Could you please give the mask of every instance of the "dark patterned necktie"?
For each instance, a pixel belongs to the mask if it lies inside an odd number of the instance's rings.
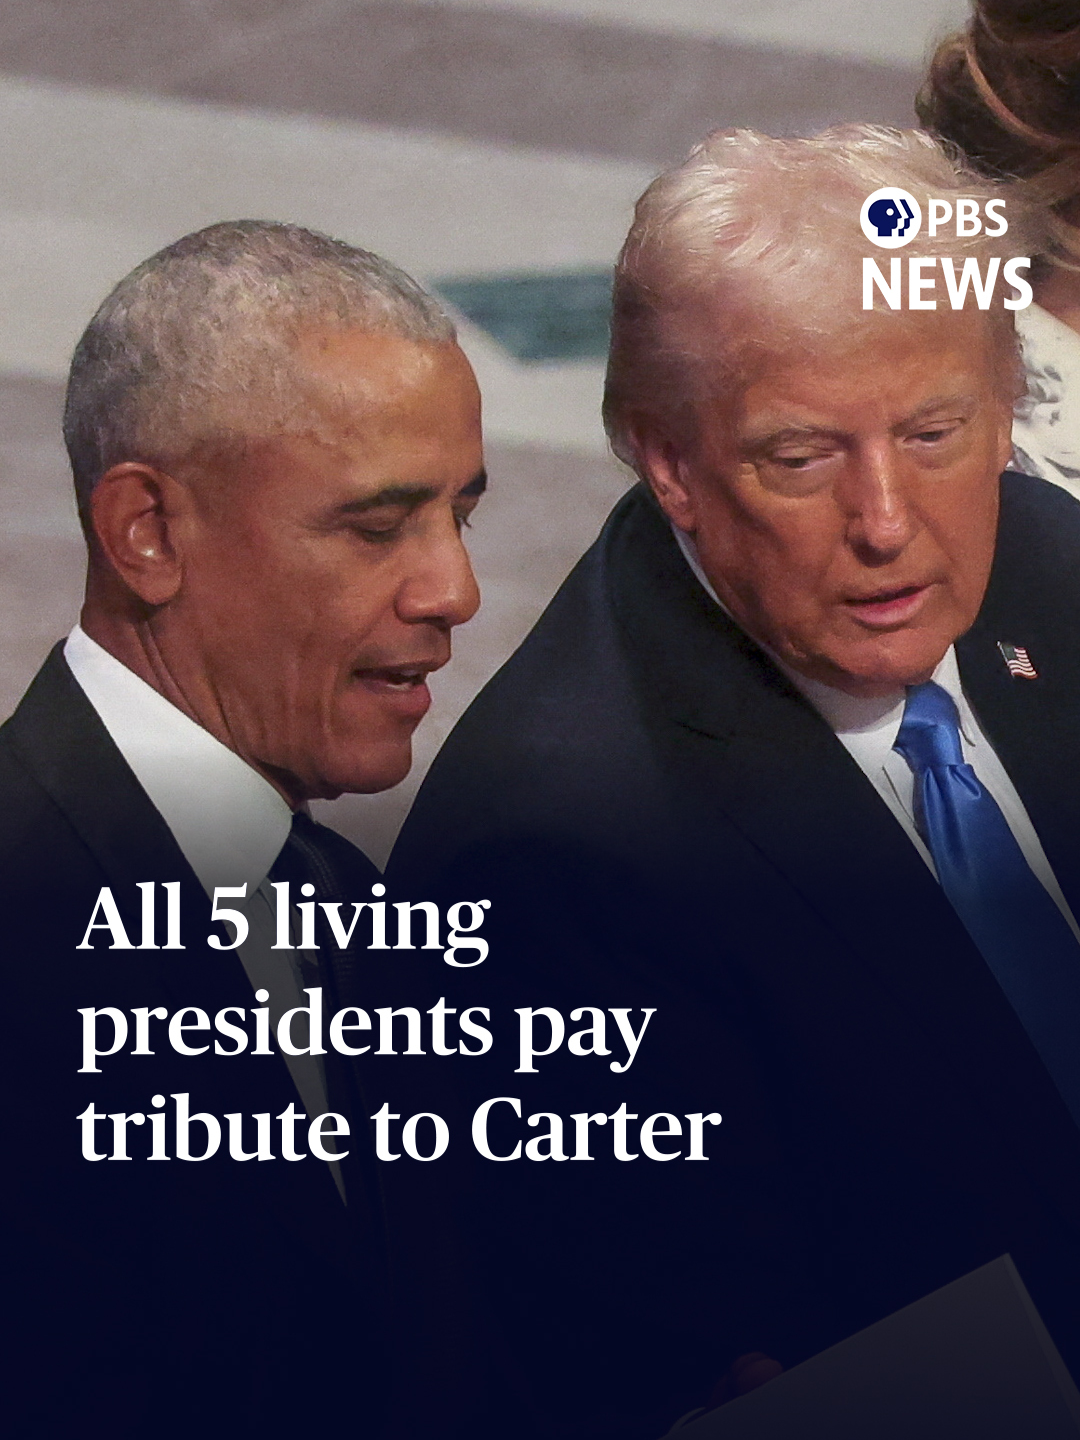
[[[356,1060],[338,1053],[330,1044],[322,1058],[329,1109],[344,1115],[349,1125],[348,1155],[340,1163],[359,1272],[360,1293],[342,1296],[344,1305],[363,1305],[373,1316],[388,1313],[390,1289],[385,1219],[370,1119],[372,1108],[365,1097],[363,1079]],[[295,812],[288,838],[268,876],[271,882],[289,881],[292,904],[302,900],[345,903],[367,898],[379,872],[348,840],[301,812]],[[325,1016],[354,1001],[353,991],[359,971],[352,953],[340,949],[317,908],[316,951],[296,951],[303,967],[313,970],[313,983],[323,986]],[[375,1327],[368,1337],[370,1373],[388,1373],[389,1361],[383,1327]],[[358,1416],[373,1408],[377,1414],[382,1401],[377,1397],[358,1398]],[[301,886],[311,885],[314,892],[304,896]]]
[[[315,904],[353,901],[368,897],[371,881],[379,876],[371,862],[345,838],[300,812],[295,812],[287,841],[268,875],[271,883],[289,882],[291,903],[312,899]],[[351,1135],[350,1154],[342,1165],[351,1208],[357,1201],[356,1186],[362,1184],[367,1208],[378,1207],[368,1109],[357,1062],[329,1047],[322,1058],[329,1106],[347,1118]],[[354,952],[340,949],[317,907],[316,939],[319,950],[296,952],[302,967],[310,972],[310,983],[322,985],[326,1017],[345,1005],[356,1003],[354,992],[358,973]],[[313,887],[304,895],[303,886]]]
[[[917,826],[932,855],[942,887],[1020,1019],[1078,1124],[1080,1120],[1080,945],[1055,901],[1032,871],[1001,810],[963,758],[956,705],[944,689],[932,682],[910,688],[895,749],[906,759],[915,776],[915,812]]]
[[[291,901],[313,900],[317,907],[323,903],[366,901],[369,897],[371,884],[379,879],[378,873],[367,857],[343,837],[300,811],[294,813],[290,834],[269,875],[271,882],[289,881]],[[320,948],[317,952],[297,952],[312,963],[317,955],[320,980],[327,992],[324,998],[336,1008],[351,1001],[358,971],[357,957],[352,949],[341,950],[320,912],[316,908],[316,939]],[[304,884],[313,887],[306,895],[302,890]]]

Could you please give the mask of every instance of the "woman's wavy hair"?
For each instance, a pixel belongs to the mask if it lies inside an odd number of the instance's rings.
[[[960,149],[970,164],[991,178],[1016,181],[1035,219],[1043,263],[1080,270],[1080,9],[1075,0],[975,0],[973,17],[967,28],[944,41],[935,53],[915,107],[925,128]]]

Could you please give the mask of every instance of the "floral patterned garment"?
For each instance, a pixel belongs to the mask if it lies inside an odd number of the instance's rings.
[[[1021,340],[1029,393],[1018,406],[1013,429],[1014,452],[1009,468],[1050,480],[1080,499],[1080,335],[1035,303],[1017,313],[1017,329]]]

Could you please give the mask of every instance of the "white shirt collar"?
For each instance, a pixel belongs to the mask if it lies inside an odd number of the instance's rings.
[[[761,642],[756,641],[841,738],[856,759],[883,763],[894,744],[901,724],[907,691],[901,687],[892,695],[870,699],[855,696],[804,676],[790,667]],[[961,732],[969,742],[974,741],[976,730],[970,709],[963,694],[954,646],[950,646],[931,677],[950,694],[958,708]],[[700,584],[724,613],[734,620],[704,572],[693,538],[673,525],[674,534],[681,551]]]
[[[164,819],[189,865],[211,897],[215,886],[248,884],[248,897],[261,885],[289,835],[293,815],[286,801],[263,776],[114,657],[76,626],[65,643],[64,657],[75,678],[150,799]]]

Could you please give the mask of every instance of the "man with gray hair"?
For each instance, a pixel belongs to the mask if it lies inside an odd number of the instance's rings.
[[[13,1069],[25,1086],[12,1151],[20,1182],[19,1375],[33,1434],[293,1436],[318,1425],[339,1436],[376,1434],[392,1384],[387,1264],[363,1083],[349,1058],[363,1048],[319,1038],[316,1015],[347,998],[348,955],[298,915],[383,894],[380,873],[346,840],[311,820],[309,801],[394,786],[409,771],[411,734],[431,702],[425,677],[449,659],[451,629],[474,614],[479,598],[460,532],[484,488],[478,388],[446,315],[409,277],[379,257],[296,226],[240,220],[187,236],[140,265],[106,299],[75,349],[64,426],[90,559],[81,622],[53,652],[0,736],[0,860],[18,1028]],[[71,1052],[71,1019],[80,1020],[81,1067]]]
[[[475,1186],[490,1288],[518,1331],[551,1433],[648,1437],[707,1396],[715,1374],[731,1367],[715,1402],[813,1354],[1008,1250],[1070,1365],[1080,1366],[1080,738],[1080,506],[1054,487],[1006,472],[1019,371],[1010,307],[1023,301],[1023,216],[1001,233],[999,196],[921,135],[859,125],[800,140],[718,132],[645,192],[617,266],[605,416],[614,448],[640,478],[521,648],[464,716],[430,771],[390,863],[393,878],[491,895],[492,1004],[549,1017],[536,1055],[489,1145],[498,1173]],[[926,224],[912,253],[876,247],[859,220],[878,190],[903,191],[910,215],[981,214],[977,236]],[[595,1008],[613,1005],[641,1036],[630,1066]],[[470,1060],[466,1110],[497,1081]]]

